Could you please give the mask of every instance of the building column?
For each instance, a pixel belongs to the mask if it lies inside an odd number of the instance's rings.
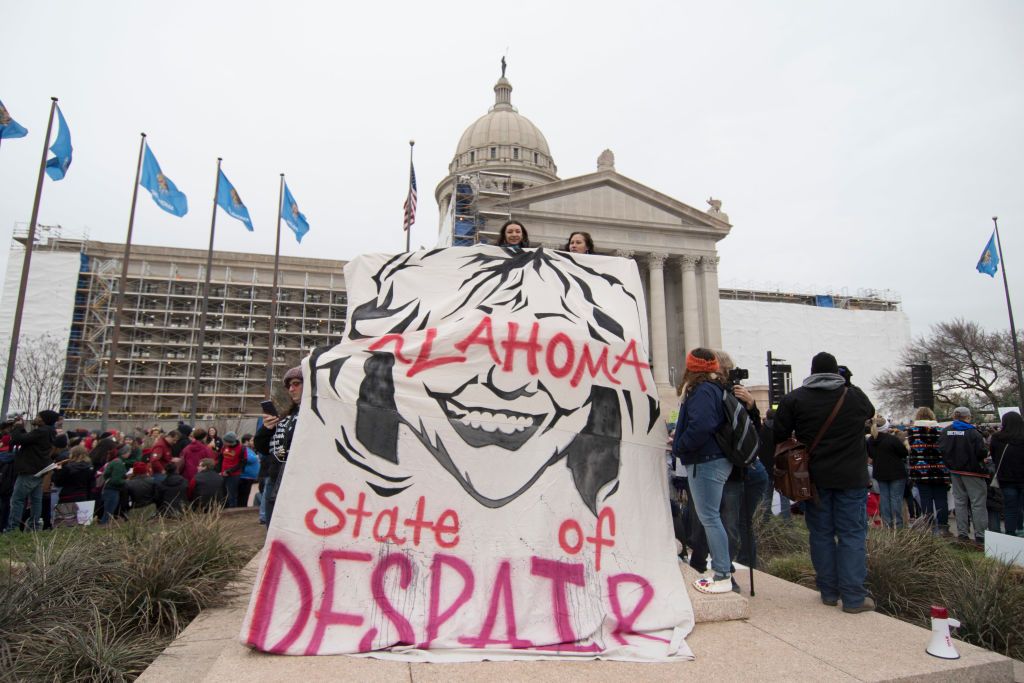
[[[704,337],[708,346],[715,349],[722,349],[719,291],[717,269],[719,257],[715,256],[705,256],[700,259],[700,265],[703,288],[705,317],[704,324]]]
[[[668,368],[668,346],[664,278],[664,268],[665,254],[647,254],[647,262],[649,274],[651,330],[651,349],[653,357],[653,373],[656,384],[661,385],[668,385],[669,381]]]
[[[695,269],[698,257],[691,255],[681,255],[680,260],[682,275],[683,340],[683,349],[684,355],[694,348],[701,346],[701,327],[699,318],[697,282]]]

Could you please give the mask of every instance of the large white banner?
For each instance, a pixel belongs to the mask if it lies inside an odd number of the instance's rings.
[[[348,325],[341,344],[315,350],[305,361],[304,393],[297,428],[241,638],[259,651],[290,654],[379,653],[421,659],[471,660],[547,656],[581,656],[641,660],[691,656],[684,639],[693,626],[693,613],[676,559],[666,480],[666,432],[648,359],[647,323],[640,279],[633,260],[538,250],[519,252],[486,246],[358,257],[347,265]]]

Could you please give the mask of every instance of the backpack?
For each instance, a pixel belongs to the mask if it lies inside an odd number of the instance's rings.
[[[759,450],[759,440],[757,431],[744,405],[728,390],[723,390],[723,406],[725,413],[725,419],[715,434],[716,441],[730,463],[738,467],[748,467],[757,459]]]

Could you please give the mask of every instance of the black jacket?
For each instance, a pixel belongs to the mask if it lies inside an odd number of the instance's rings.
[[[939,449],[943,456],[944,461],[950,472],[974,475],[988,475],[988,471],[983,464],[986,454],[984,439],[973,425],[955,420],[950,426],[943,430],[939,443]]]
[[[158,509],[161,513],[172,511],[177,512],[182,510],[188,501],[188,481],[178,473],[169,474],[161,481],[156,483],[156,501]]]
[[[193,484],[191,492],[191,496],[193,507],[203,510],[208,510],[223,503],[226,497],[223,478],[219,473],[212,470],[205,470],[197,473],[193,479]]]
[[[59,502],[74,502],[87,500],[94,484],[95,472],[90,463],[77,461],[75,462],[65,462],[61,468],[55,471],[53,481],[55,485],[60,487]]]
[[[1024,485],[1024,439],[1007,439],[998,431],[990,438],[990,453],[994,463],[1000,485],[1004,484],[1012,484],[1019,487]]]
[[[838,415],[811,455],[810,464],[811,479],[817,487],[829,489],[854,489],[868,486],[867,453],[864,436],[865,423],[874,415],[875,410],[867,396],[858,388],[851,385]],[[845,381],[839,374],[820,373],[809,376],[800,387],[783,397],[776,412],[773,430],[777,444],[783,442],[794,433],[797,439],[809,447],[832,411],[841,394]]]
[[[299,408],[299,404],[294,404],[289,412],[281,418],[274,430],[261,426],[257,431],[253,438],[254,448],[261,456],[261,465],[260,476],[276,478],[284,468],[290,448],[296,425]]]
[[[155,503],[157,496],[157,485],[151,476],[134,476],[127,480],[125,488],[130,498],[131,502],[133,508],[141,508]]]
[[[37,427],[30,432],[26,432],[23,426],[18,424],[13,427],[11,434],[11,445],[21,447],[15,454],[14,465],[14,471],[15,475],[35,474],[52,463],[51,454],[53,450],[56,432],[54,427],[45,425]]]
[[[868,440],[868,454],[872,461],[873,467],[873,475],[876,480],[882,482],[896,481],[907,478],[907,471],[905,462],[908,455],[907,448],[900,439],[889,433],[880,433],[875,437]]]

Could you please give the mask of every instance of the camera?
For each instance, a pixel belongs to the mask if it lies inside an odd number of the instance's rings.
[[[728,371],[728,381],[732,384],[737,384],[749,378],[749,372],[747,369],[739,368],[734,368]]]

